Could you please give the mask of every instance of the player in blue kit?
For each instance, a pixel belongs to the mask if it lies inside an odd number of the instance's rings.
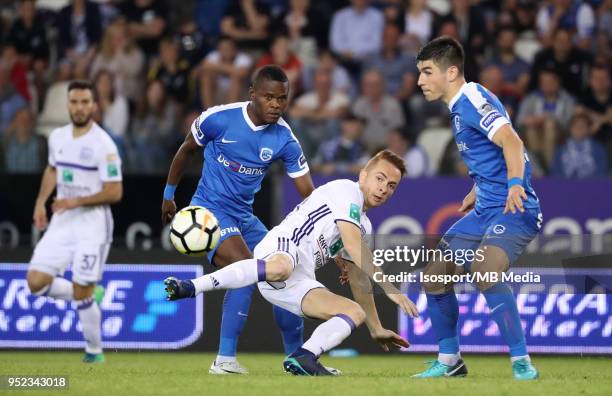
[[[439,248],[453,251],[482,249],[483,257],[462,267],[450,262],[436,261],[429,263],[423,271],[427,274],[459,274],[465,272],[501,275],[518,257],[540,229],[542,218],[538,199],[531,185],[531,166],[522,142],[513,128],[508,115],[498,98],[478,83],[466,82],[463,74],[464,52],[460,44],[452,38],[440,37],[426,44],[417,55],[417,66],[420,73],[418,83],[427,101],[444,100],[450,111],[451,125],[458,149],[474,181],[474,186],[464,200],[460,210],[467,214],[450,228],[441,240]],[[438,359],[426,370],[414,377],[423,378],[467,375],[467,369],[460,355],[457,329],[459,308],[452,284],[424,283],[432,325],[437,337],[439,348]],[[538,374],[529,357],[515,298],[509,286],[503,283],[485,280],[477,283],[487,302],[492,316],[509,348],[514,378],[523,380],[536,379]]]
[[[217,247],[207,255],[210,263],[219,268],[240,260],[252,258],[252,249],[264,238],[268,231],[262,223],[252,212],[252,203],[264,177],[271,164],[278,159],[283,161],[288,173],[302,197],[307,197],[314,189],[308,166],[299,143],[288,125],[281,117],[288,104],[289,86],[287,76],[278,66],[265,66],[256,72],[250,91],[250,101],[212,107],[201,114],[194,122],[184,142],[177,152],[170,167],[162,205],[162,222],[166,224],[171,221],[177,211],[173,193],[193,155],[203,148],[204,166],[198,186],[190,204],[206,207],[215,215],[220,224],[221,236]],[[236,351],[238,338],[245,324],[256,284],[241,289],[229,290],[225,295],[218,356],[208,372],[212,374],[246,374],[247,370],[236,361]],[[285,353],[290,354],[303,343],[303,319],[279,307],[274,306],[274,316],[282,332]]]

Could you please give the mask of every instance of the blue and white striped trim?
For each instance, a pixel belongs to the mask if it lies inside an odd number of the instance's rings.
[[[293,234],[291,240],[298,247],[301,239],[305,236],[310,234],[314,229],[315,224],[321,219],[326,216],[332,214],[331,210],[325,203],[321,206],[308,214],[307,219],[301,227],[294,229]]]
[[[72,168],[87,171],[97,171],[99,167],[95,166],[87,166],[79,164],[73,163],[63,162],[57,161],[54,166],[56,167],[59,166],[68,168]]]

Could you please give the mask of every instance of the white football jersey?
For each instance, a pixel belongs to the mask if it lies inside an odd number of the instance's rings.
[[[70,198],[93,195],[101,191],[104,182],[117,182],[122,180],[121,162],[116,145],[108,134],[94,122],[91,129],[85,134],[76,138],[73,135],[73,128],[72,124],[56,129],[51,134],[48,140],[49,152],[49,165],[56,168],[57,178],[57,199]],[[77,220],[93,232],[89,233],[83,229],[83,237],[89,239],[98,239],[95,235],[96,226],[103,223],[106,233],[112,232],[112,220],[109,205],[80,207],[57,214],[53,216],[69,217]],[[91,227],[86,226],[91,223]],[[108,239],[108,235],[103,236]]]
[[[336,222],[345,221],[353,224],[361,229],[362,236],[371,234],[372,226],[363,209],[364,197],[358,183],[347,179],[340,179],[325,184],[315,189],[310,196],[301,203],[277,226],[285,235],[289,235],[291,240],[305,260],[300,261],[297,265],[309,267],[308,272],[321,268],[329,259],[341,254],[345,258],[350,259],[344,250],[343,244]]]

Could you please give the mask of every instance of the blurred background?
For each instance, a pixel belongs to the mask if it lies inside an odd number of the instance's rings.
[[[353,177],[371,153],[387,147],[407,160],[408,177],[388,207],[371,214],[375,233],[441,234],[458,216],[455,209],[472,186],[450,130],[447,107],[441,102],[427,104],[417,86],[416,51],[431,38],[447,34],[462,42],[466,51],[466,80],[480,82],[501,99],[529,153],[544,214],[543,235],[588,235],[588,241],[571,239],[534,243],[528,251],[540,260],[534,264],[547,265],[540,254],[560,251],[575,255],[610,253],[608,244],[592,235],[612,234],[612,112],[610,71],[612,30],[612,0],[350,0],[21,0],[0,0],[0,262],[27,263],[39,235],[30,224],[41,174],[47,162],[46,138],[53,129],[70,122],[67,110],[67,84],[74,78],[93,80],[99,95],[96,120],[116,141],[123,159],[124,201],[114,206],[115,240],[108,263],[147,264],[152,273],[135,276],[128,270],[107,268],[106,282],[116,282],[102,310],[108,313],[105,340],[124,337],[122,342],[155,335],[155,342],[172,338],[172,319],[179,311],[168,310],[144,319],[138,317],[161,298],[155,293],[168,268],[151,264],[193,264],[188,271],[197,271],[203,261],[180,256],[171,248],[160,222],[161,197],[170,161],[195,118],[209,106],[248,99],[249,78],[256,68],[271,63],[283,67],[291,82],[291,102],[285,118],[300,141],[315,177],[315,186],[333,177]],[[563,326],[561,333],[537,334],[528,343],[554,349],[563,344],[572,350],[611,353],[610,294],[604,294],[595,311],[568,311],[563,306],[553,309],[542,299],[524,313],[535,329],[542,317]],[[0,280],[0,331],[0,347],[15,346],[16,340],[79,337],[68,324],[55,335],[4,321],[2,314],[42,319],[19,281],[25,268],[3,266],[5,277]],[[255,213],[271,227],[300,199],[281,169],[274,169],[256,198]],[[213,294],[206,303],[204,326],[196,338],[199,307],[182,307],[193,315],[185,329],[197,349],[215,349],[222,295]],[[249,321],[243,342],[247,350],[277,350],[281,339],[255,336],[273,328],[269,306],[259,300],[252,309],[268,320]],[[203,166],[196,160],[177,191],[177,205],[186,206]],[[385,304],[385,320],[396,322],[405,335],[433,337],[423,322],[413,328]],[[484,328],[472,334],[474,343],[498,348],[501,342]],[[579,331],[586,321],[599,321],[597,333]],[[335,268],[324,269],[324,283],[335,285]],[[483,319],[471,300],[468,319]],[[363,331],[354,345],[369,344]],[[117,328],[117,316],[133,327]],[[66,308],[57,308],[60,321],[66,320]],[[564,332],[570,319],[576,330]],[[182,339],[171,347],[189,345]]]

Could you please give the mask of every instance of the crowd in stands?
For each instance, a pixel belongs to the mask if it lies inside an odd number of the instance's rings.
[[[194,118],[209,106],[248,99],[249,80],[256,68],[269,64],[280,65],[290,80],[291,102],[285,117],[300,141],[314,173],[355,173],[373,151],[387,147],[407,160],[408,177],[467,174],[449,129],[448,110],[444,102],[427,103],[417,85],[416,52],[429,39],[445,34],[463,42],[466,54],[465,71],[467,80],[482,83],[504,103],[533,163],[535,176],[586,177],[609,175],[612,169],[612,112],[610,67],[612,59],[612,0],[179,0],[20,0],[0,2],[0,173],[39,173],[46,165],[46,137],[54,128],[68,123],[66,87],[71,79],[89,79],[96,84],[99,107],[94,119],[114,138],[120,150],[126,173],[163,175]]]

